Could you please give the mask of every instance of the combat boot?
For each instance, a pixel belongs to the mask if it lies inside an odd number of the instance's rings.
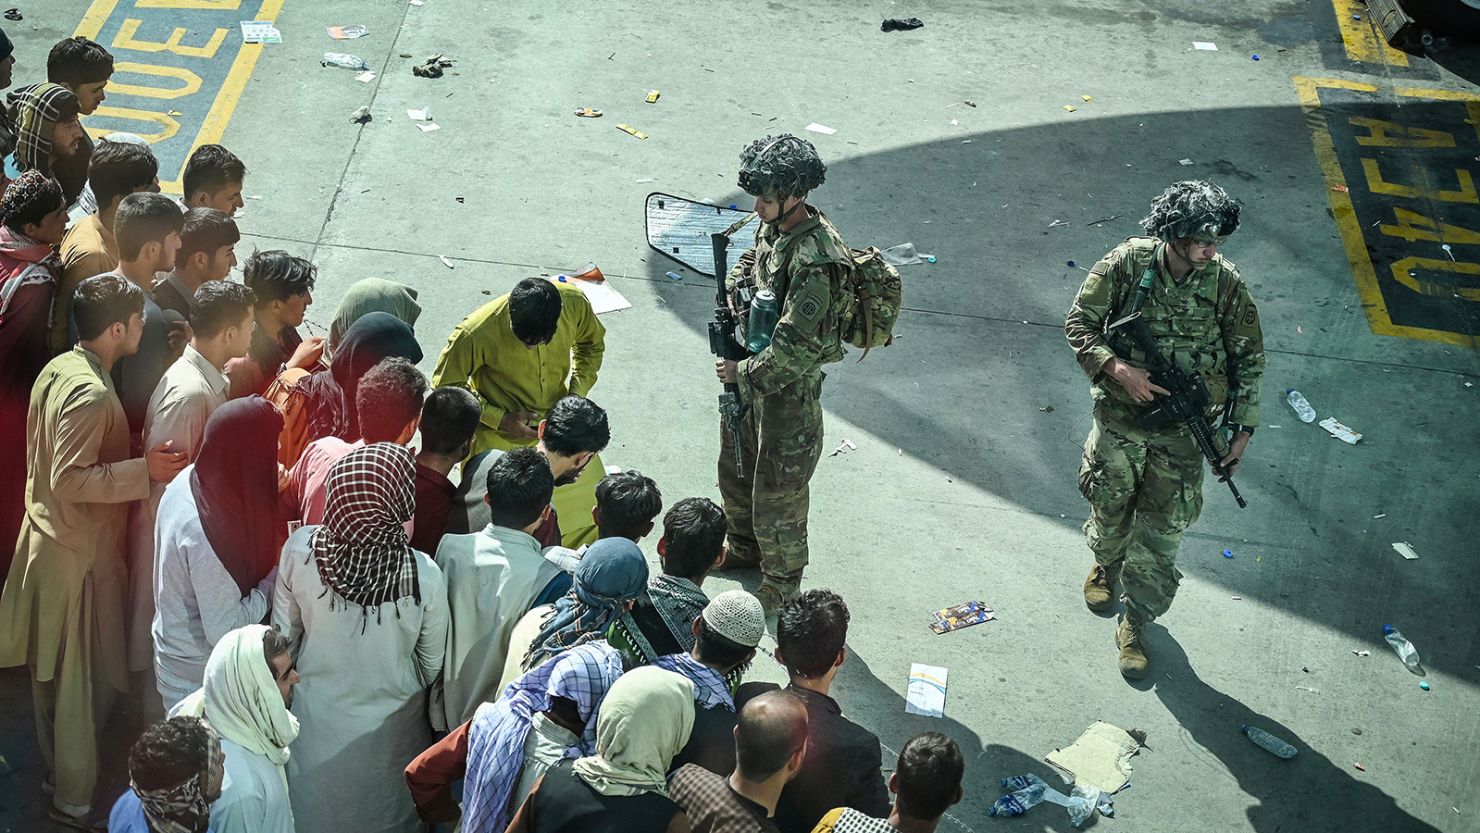
[[[1144,637],[1145,623],[1127,613],[1120,620],[1116,633],[1116,643],[1119,648],[1119,670],[1126,677],[1132,679],[1140,679],[1146,676],[1150,664],[1145,648]]]
[[[766,579],[752,594],[760,601],[764,613],[767,618],[775,616],[784,605],[798,594],[798,590],[794,587],[785,587]]]
[[[1107,610],[1112,606],[1115,596],[1115,586],[1120,577],[1124,563],[1124,558],[1108,566],[1096,562],[1083,586],[1085,603],[1090,610],[1100,612]]]

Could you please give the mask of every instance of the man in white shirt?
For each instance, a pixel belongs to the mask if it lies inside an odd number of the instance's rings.
[[[546,517],[555,479],[544,456],[532,447],[507,451],[490,466],[486,483],[491,522],[480,533],[444,536],[435,556],[448,586],[450,621],[444,670],[444,712],[447,726],[454,727],[468,721],[481,703],[496,700],[512,629],[548,583],[561,574],[559,568],[541,555],[540,543],[532,535]]]
[[[167,368],[148,400],[143,429],[145,448],[171,442],[173,451],[186,454],[187,462],[194,462],[208,418],[227,398],[229,382],[223,370],[229,360],[244,356],[252,338],[255,295],[249,287],[227,282],[214,282],[200,287],[191,316],[193,336],[180,357]],[[136,506],[130,515],[128,652],[131,671],[153,668],[153,646],[150,630],[155,611],[153,598],[155,521],[160,500],[169,482],[152,483],[149,500]],[[154,685],[139,686],[146,696],[153,695]]]
[[[214,833],[294,833],[295,829],[284,765],[290,756],[287,748],[299,734],[298,722],[288,709],[293,700],[293,687],[300,681],[286,636],[263,625],[250,625],[229,633],[218,642],[207,663],[203,687],[183,700],[170,716],[191,715],[206,719],[222,738],[221,747],[225,754],[225,774],[220,796],[211,807],[210,830]]]

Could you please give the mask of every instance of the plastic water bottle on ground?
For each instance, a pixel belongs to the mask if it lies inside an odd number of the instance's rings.
[[[1001,787],[1012,790],[1009,794],[1001,796],[988,810],[988,816],[1013,816],[1020,815],[1043,801],[1048,785],[1032,773],[1003,779],[1000,782]]]
[[[1257,745],[1274,755],[1283,759],[1289,759],[1295,757],[1297,751],[1293,746],[1281,739],[1261,729],[1244,724],[1241,728],[1241,732]]]
[[[1287,401],[1303,423],[1311,423],[1316,419],[1317,413],[1301,393],[1292,387],[1286,390]]]
[[[1417,650],[1401,633],[1401,632],[1390,624],[1385,624],[1382,629],[1386,640],[1398,655],[1410,672],[1420,676],[1425,673]]]
[[[326,66],[333,66],[358,71],[368,70],[369,66],[364,59],[356,55],[341,53],[328,52],[323,55],[322,64]]]

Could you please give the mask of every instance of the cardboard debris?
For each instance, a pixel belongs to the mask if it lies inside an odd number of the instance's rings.
[[[1391,547],[1397,552],[1406,560],[1416,560],[1420,557],[1408,542],[1396,542],[1391,544]]]
[[[1128,783],[1132,768],[1130,760],[1144,743],[1144,734],[1139,740],[1130,733],[1106,722],[1098,721],[1091,726],[1071,745],[1051,752],[1043,760],[1065,773],[1076,783],[1089,784],[1108,794],[1114,794]]]

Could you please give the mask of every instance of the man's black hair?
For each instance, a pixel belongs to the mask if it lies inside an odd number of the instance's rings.
[[[239,325],[255,307],[255,295],[251,289],[243,285],[228,281],[212,280],[205,282],[196,290],[189,316],[189,321],[195,337],[210,339],[232,326]]]
[[[103,141],[95,146],[89,162],[88,178],[99,210],[108,207],[115,198],[121,198],[153,184],[158,172],[158,163],[150,147],[129,142]]]
[[[182,182],[184,198],[188,201],[197,191],[216,192],[230,184],[242,182],[247,172],[243,163],[235,154],[219,144],[205,144],[197,148],[188,159],[183,173]]]
[[[428,386],[427,379],[416,366],[405,358],[391,357],[383,360],[367,371],[359,381],[355,396],[361,438],[369,445],[378,442],[393,442],[400,436],[405,426],[420,415]]]
[[[550,502],[554,487],[554,478],[548,462],[538,451],[532,448],[518,448],[503,454],[492,464],[488,472],[486,483],[491,523],[496,526],[514,529],[523,529],[538,520]]]
[[[267,629],[263,636],[263,648],[264,658],[274,679],[280,679],[272,663],[277,658],[290,652],[291,644],[287,637],[275,627]]]
[[[749,700],[739,711],[735,736],[737,768],[743,778],[753,782],[763,781],[780,771],[805,743],[808,736],[808,717],[805,707],[796,695],[784,690],[773,690],[761,694]]]
[[[900,753],[897,766],[898,784],[898,809],[901,815],[920,820],[938,819],[957,801],[964,771],[964,761],[960,748],[954,740],[938,732],[924,732],[907,742]]]
[[[148,192],[140,192],[127,195],[119,204],[114,225],[114,231],[120,260],[131,261],[139,257],[145,245],[152,242],[162,242],[172,233],[178,233],[183,225],[183,217],[179,204],[161,194]]]
[[[123,323],[126,327],[133,314],[143,314],[145,297],[143,290],[128,279],[115,273],[106,273],[83,280],[74,290],[71,309],[77,327],[79,339],[84,341],[96,339],[115,323]]]
[[[282,250],[255,251],[243,264],[243,282],[256,292],[258,308],[265,308],[273,301],[285,301],[294,296],[309,293],[314,289],[317,268],[306,259],[292,255]]]
[[[835,665],[838,655],[845,645],[849,620],[848,608],[840,596],[826,589],[813,589],[801,593],[783,606],[778,618],[777,633],[777,648],[790,675],[808,678],[819,678]]]
[[[128,769],[131,780],[140,789],[154,791],[180,785],[205,772],[210,763],[210,728],[198,717],[180,716],[156,723],[147,728],[133,745],[128,756]]]
[[[728,523],[723,509],[708,498],[693,497],[678,501],[663,518],[663,538],[666,542],[662,568],[668,575],[695,580],[711,569],[723,550]]]
[[[240,241],[241,235],[233,218],[218,210],[207,208],[194,208],[185,212],[181,234],[182,244],[177,254],[177,259],[184,260],[197,253],[203,253],[212,258],[220,248],[234,245]]]
[[[50,50],[47,61],[47,80],[53,83],[75,85],[107,81],[114,72],[114,59],[106,48],[86,37],[76,36],[59,41]]]
[[[547,451],[569,457],[584,453],[598,453],[606,447],[610,440],[610,432],[606,412],[592,401],[581,396],[569,395],[559,400],[551,409],[546,418],[542,441]]]
[[[478,398],[465,388],[450,385],[434,388],[422,406],[420,429],[423,450],[436,455],[448,455],[456,453],[473,437],[481,420],[482,409]]]
[[[7,227],[19,234],[24,234],[26,224],[40,226],[47,216],[67,205],[62,188],[55,179],[42,177],[36,186],[36,190],[30,193],[26,202],[15,206],[0,221]]]
[[[559,291],[552,282],[544,278],[532,277],[520,281],[510,293],[509,302],[510,318],[513,332],[520,341],[528,345],[546,344],[552,340],[557,328],[563,304]]]
[[[712,668],[728,670],[742,663],[748,662],[755,652],[755,648],[742,645],[716,632],[700,617],[698,624],[699,630],[695,647],[704,664]]]
[[[653,520],[662,511],[662,495],[656,483],[635,469],[605,476],[598,484],[595,491],[596,504],[600,510],[600,529],[602,537],[624,537],[636,540],[648,531]]]

